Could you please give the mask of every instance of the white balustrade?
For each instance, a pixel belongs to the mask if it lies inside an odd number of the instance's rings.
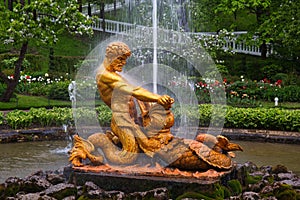
[[[220,44],[218,45],[222,45],[224,50],[232,51],[238,53],[250,54],[251,55],[260,56],[261,54],[260,48],[254,45],[247,45],[246,42],[242,41],[236,41],[236,40],[239,36],[248,33],[245,31],[240,31],[238,32],[233,32],[234,38],[233,36],[234,39],[225,41],[225,44]],[[134,29],[136,27],[142,27],[144,26],[122,22],[110,20],[105,20],[105,32],[109,33],[118,34],[130,34],[130,30]],[[95,24],[92,25],[92,28],[97,31],[103,31],[102,20],[103,19],[98,19]],[[168,40],[172,39],[175,42],[180,43],[182,39],[181,38],[181,34],[173,34],[173,38],[164,38]],[[198,33],[186,33],[192,35],[204,36],[208,36],[216,34],[217,33],[207,32],[202,32]],[[271,54],[272,53],[272,49],[271,49],[267,51],[267,56]],[[140,33],[141,37],[144,33]]]

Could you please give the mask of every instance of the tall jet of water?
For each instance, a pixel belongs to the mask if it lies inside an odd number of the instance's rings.
[[[157,60],[157,30],[158,26],[157,19],[157,0],[153,0],[153,11],[152,15],[153,27],[153,92],[156,93],[157,93]]]

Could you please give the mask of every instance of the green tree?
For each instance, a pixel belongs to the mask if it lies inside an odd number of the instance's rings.
[[[0,37],[4,44],[10,44],[16,48],[20,48],[18,59],[15,64],[13,79],[9,79],[7,75],[4,72],[0,71],[0,77],[7,86],[6,90],[0,100],[6,102],[10,100],[18,83],[21,67],[27,51],[29,42],[35,42],[39,44],[43,43],[50,46],[54,44],[58,41],[58,35],[62,33],[66,30],[73,34],[86,34],[84,33],[93,34],[92,30],[89,26],[93,21],[78,11],[78,5],[76,0],[70,0],[66,2],[59,2],[52,0],[40,0],[38,1],[24,1],[16,2],[8,1],[8,5],[1,3],[0,8],[1,15],[0,16]]]
[[[264,16],[268,15],[269,13],[269,9],[271,4],[271,0],[221,0],[220,4],[217,7],[216,11],[219,12],[223,12],[229,14],[233,14],[236,20],[238,10],[239,11],[245,9],[252,13],[256,15],[256,19],[258,24],[262,24]]]
[[[261,39],[273,44],[275,51],[283,57],[290,59],[297,60],[299,63],[300,45],[300,33],[299,29],[300,25],[300,1],[296,1],[284,0],[280,4],[273,8],[274,9],[269,18],[264,21],[261,25],[258,30],[261,34]]]
[[[210,1],[212,0],[193,0],[190,5],[191,15],[191,21],[192,19],[191,26],[191,30],[195,32],[204,32],[217,31],[218,28],[217,25],[220,18],[213,12],[217,7],[219,4],[219,0]]]

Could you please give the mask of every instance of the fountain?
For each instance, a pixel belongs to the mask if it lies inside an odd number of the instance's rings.
[[[154,1],[153,10],[153,27],[137,27],[121,34],[113,36],[102,42],[90,53],[85,62],[79,70],[76,79],[76,100],[73,107],[76,126],[79,135],[74,135],[74,144],[70,157],[73,167],[67,170],[73,180],[81,182],[93,180],[100,184],[109,183],[105,189],[135,190],[150,189],[159,185],[171,188],[174,194],[180,192],[179,188],[183,186],[192,189],[196,185],[203,190],[207,189],[230,173],[234,165],[231,158],[234,154],[230,151],[243,150],[240,146],[230,142],[224,137],[220,135],[223,126],[226,100],[224,92],[211,91],[211,98],[213,114],[206,134],[199,134],[197,129],[199,119],[186,119],[185,114],[190,109],[198,109],[198,103],[193,89],[189,84],[189,76],[200,76],[207,80],[222,83],[222,79],[210,57],[191,36],[183,32],[168,30],[158,27],[156,17],[156,1]],[[102,101],[112,109],[111,129],[107,129],[100,126],[97,120],[95,97],[97,93],[96,84]],[[77,109],[83,109],[95,116],[95,120],[88,127],[78,114]],[[174,118],[171,109],[173,103],[179,107],[179,121],[173,128]],[[133,184],[128,189],[128,180]],[[123,64],[127,64],[123,71]],[[86,159],[92,163],[86,163]]]
[[[239,145],[231,143],[224,137],[220,135],[223,127],[226,104],[225,92],[210,91],[212,105],[212,114],[210,126],[205,134],[199,134],[197,129],[199,121],[198,116],[193,119],[186,118],[186,114],[190,108],[198,111],[198,102],[194,90],[189,83],[192,76],[200,76],[204,79],[216,82],[222,83],[222,78],[209,55],[189,34],[180,31],[170,30],[159,27],[157,1],[153,0],[152,9],[152,27],[138,27],[113,36],[102,42],[89,54],[78,71],[75,82],[72,86],[72,100],[76,129],[79,134],[74,136],[74,145],[69,158],[74,167],[70,170],[77,181],[86,181],[90,179],[105,183],[114,179],[113,188],[128,186],[123,182],[137,180],[131,189],[137,189],[139,185],[143,185],[144,189],[150,189],[156,185],[172,185],[177,188],[182,184],[196,183],[204,188],[209,184],[219,182],[221,178],[230,173],[234,165],[232,158],[234,150],[243,150]],[[95,109],[100,99],[111,108],[112,112],[111,128],[101,127],[97,119],[98,114]],[[91,113],[91,120],[87,121],[79,115],[82,110]],[[176,124],[174,125],[175,119],[171,109],[172,106],[179,108],[179,113],[176,113]],[[141,184],[147,174],[147,184]],[[86,175],[93,172],[92,176]],[[126,67],[122,67],[126,63]]]

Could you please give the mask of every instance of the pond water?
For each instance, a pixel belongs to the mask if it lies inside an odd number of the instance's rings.
[[[56,170],[68,164],[68,155],[67,153],[70,148],[70,142],[66,141],[45,141],[41,142],[30,142],[20,143],[0,144],[0,183],[4,182],[8,177],[15,176],[22,178],[30,174],[39,170]],[[300,175],[300,164],[299,160],[300,156],[300,145],[267,143],[262,143],[246,141],[234,141],[241,145],[244,149],[244,152],[238,152],[235,161],[239,163],[250,161],[254,162],[258,166],[269,165],[273,166],[280,164],[287,166],[289,170],[291,170]]]

